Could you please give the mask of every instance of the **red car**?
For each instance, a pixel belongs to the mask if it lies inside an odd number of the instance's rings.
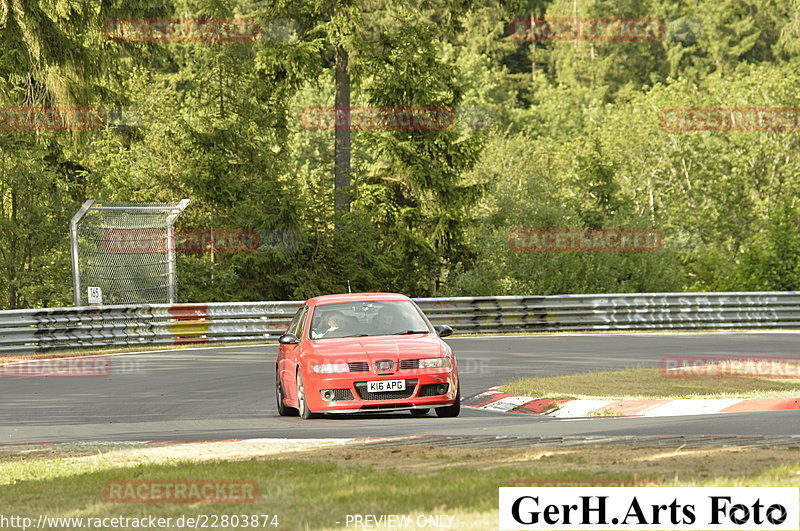
[[[279,352],[276,364],[276,392],[278,413],[283,416],[298,415],[306,419],[325,413],[343,413],[409,410],[412,415],[426,415],[433,407],[439,417],[456,417],[460,411],[460,392],[456,360],[450,348],[441,338],[454,333],[451,327],[443,325],[434,327],[415,303],[404,295],[388,293],[359,293],[321,296],[309,299],[295,315],[286,333],[279,338]]]

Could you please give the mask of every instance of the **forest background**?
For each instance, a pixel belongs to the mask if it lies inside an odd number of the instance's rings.
[[[72,297],[68,221],[86,199],[146,202],[193,200],[176,225],[185,232],[218,229],[252,231],[260,235],[259,249],[245,253],[179,253],[179,301],[296,300],[330,292],[354,291],[397,291],[415,297],[685,291],[793,290],[800,288],[800,136],[797,126],[788,130],[687,130],[663,127],[663,111],[676,108],[800,108],[800,0],[403,0],[172,0],[168,1],[0,0],[0,107],[86,107],[104,110],[101,128],[27,130],[0,123],[0,309],[71,305]],[[456,118],[450,128],[356,128],[350,132],[350,164],[337,169],[334,128],[311,128],[302,118],[309,108],[334,107],[346,86],[352,107],[452,108]],[[508,243],[510,231],[529,228],[654,228],[663,233],[663,248],[655,252],[523,252]],[[165,19],[257,20],[256,38],[153,42],[109,38],[109,20]],[[530,19],[659,19],[663,32],[655,39],[532,39],[515,31],[515,21]]]

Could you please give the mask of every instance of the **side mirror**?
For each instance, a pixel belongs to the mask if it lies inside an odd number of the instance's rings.
[[[447,325],[436,325],[434,327],[439,337],[446,337],[452,335],[454,332],[453,328]]]
[[[287,333],[280,336],[278,340],[280,344],[287,345],[295,344],[299,344],[300,340],[292,333]]]

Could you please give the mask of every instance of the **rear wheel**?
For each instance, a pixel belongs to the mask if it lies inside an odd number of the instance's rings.
[[[284,405],[284,399],[285,397],[282,388],[282,384],[278,372],[276,371],[275,379],[276,383],[276,391],[277,411],[280,416],[294,416],[298,415],[297,409]]]
[[[298,408],[299,414],[302,419],[306,419],[317,418],[319,415],[312,412],[308,407],[306,396],[301,373],[298,370],[297,377],[297,392]]]
[[[425,408],[421,409],[414,409],[410,410],[411,415],[417,417],[419,417],[424,416],[428,414],[430,410],[429,408]]]
[[[453,404],[449,406],[436,408],[435,411],[437,416],[442,418],[453,417],[457,417],[460,412],[460,384],[456,394],[455,400]]]

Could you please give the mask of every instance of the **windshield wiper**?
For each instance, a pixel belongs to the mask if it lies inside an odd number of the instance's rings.
[[[427,330],[407,330],[405,331],[396,333],[390,335],[401,335],[420,334],[426,334],[430,332]]]

